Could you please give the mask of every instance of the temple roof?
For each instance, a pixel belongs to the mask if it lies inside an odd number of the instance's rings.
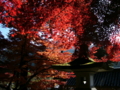
[[[95,74],[94,77],[94,86],[97,87],[120,87],[120,69],[116,69],[116,70],[105,72],[100,72]],[[75,86],[76,82],[76,79],[75,78],[71,78],[67,80],[67,84],[65,85],[70,86]]]

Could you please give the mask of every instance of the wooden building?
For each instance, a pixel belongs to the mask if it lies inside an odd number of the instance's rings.
[[[94,74],[93,77],[93,88],[94,86],[93,90],[95,90],[96,87],[96,90],[120,90],[120,69],[115,69],[115,70],[104,72],[99,72]],[[76,86],[76,78],[70,78],[69,80],[68,78],[66,85],[65,84],[66,89],[75,88]],[[81,85],[86,86],[87,82],[85,78],[83,78],[83,82],[82,82],[78,84],[83,84]]]

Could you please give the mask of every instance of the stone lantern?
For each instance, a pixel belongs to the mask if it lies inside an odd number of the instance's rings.
[[[91,61],[89,57],[88,59],[83,58],[80,58],[76,59],[68,64],[69,65],[61,65],[63,66],[59,65],[53,65],[52,68],[62,71],[70,72],[74,72],[76,76],[76,90],[96,90],[98,89],[95,89],[94,84],[94,78],[93,78],[95,73],[99,72],[103,72],[112,70],[114,69],[110,68],[107,62],[105,63],[106,62],[101,62],[99,63]]]

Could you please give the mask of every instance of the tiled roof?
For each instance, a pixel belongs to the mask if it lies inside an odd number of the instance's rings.
[[[100,72],[102,73],[98,73],[94,75],[94,85],[99,87],[103,86],[110,87],[110,86],[115,87],[120,87],[120,72]]]
[[[116,70],[118,71],[103,72],[96,73],[94,76],[94,86],[97,87],[104,87],[102,86],[107,87],[120,87],[120,70]],[[67,80],[67,84],[65,85],[71,86],[75,86],[76,81],[75,78],[71,78]]]
[[[75,86],[76,82],[76,78],[70,78],[69,80],[68,78],[66,85],[73,86]]]

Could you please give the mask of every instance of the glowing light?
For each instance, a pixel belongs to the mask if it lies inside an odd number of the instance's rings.
[[[88,83],[86,82],[88,81],[83,81],[84,84]]]

